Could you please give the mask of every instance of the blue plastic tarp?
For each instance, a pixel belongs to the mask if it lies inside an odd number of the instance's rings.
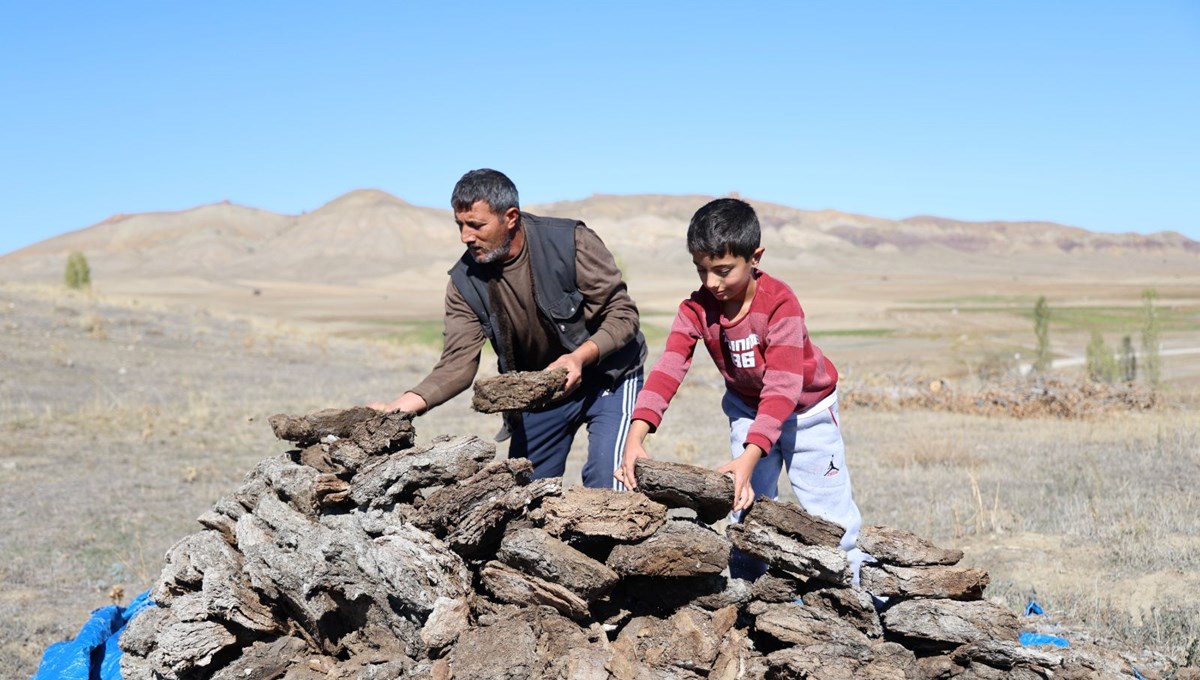
[[[94,610],[73,640],[56,643],[47,648],[33,680],[121,680],[120,657],[122,653],[117,644],[121,633],[129,622],[142,610],[154,604],[147,591],[137,596],[127,608],[114,605]]]

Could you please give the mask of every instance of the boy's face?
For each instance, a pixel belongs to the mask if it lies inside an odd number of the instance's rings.
[[[502,215],[495,213],[487,201],[478,200],[468,210],[455,213],[455,220],[460,229],[460,239],[477,262],[482,264],[502,261],[509,258],[520,211],[516,208],[511,208]]]
[[[693,253],[693,260],[702,285],[721,302],[739,302],[743,300],[753,278],[753,270],[757,265],[765,249],[759,247],[749,259],[733,255],[727,251],[723,256],[717,257],[701,253]]]

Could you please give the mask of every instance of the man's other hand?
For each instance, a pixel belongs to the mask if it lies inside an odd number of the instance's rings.
[[[375,402],[367,404],[367,406],[376,410],[384,412],[402,411],[417,414],[423,413],[428,407],[427,402],[420,396],[412,392],[406,392],[392,402]]]
[[[599,348],[593,341],[587,340],[574,351],[568,354],[563,355],[547,366],[545,370],[551,370],[559,368],[566,368],[568,373],[564,391],[567,395],[578,387],[581,381],[583,368],[597,361],[599,357]]]
[[[567,354],[561,356],[546,368],[547,372],[560,368],[567,368],[567,376],[564,388],[564,393],[568,394],[578,387],[581,381],[583,364],[579,359],[571,354]]]

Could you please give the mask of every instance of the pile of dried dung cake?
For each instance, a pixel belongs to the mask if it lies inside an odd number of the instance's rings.
[[[944,380],[925,380],[906,378],[894,378],[885,380],[845,381],[839,388],[839,403],[848,408],[861,407],[876,410],[907,410],[914,409],[1021,418],[1051,417],[1066,418],[1084,418],[1120,411],[1141,411],[1153,408],[1157,400],[1156,392],[1143,385],[1132,383],[1108,384],[1084,379],[1070,380],[1047,378],[1023,379],[1009,379],[991,383],[979,389],[960,388]]]
[[[1018,619],[1005,607],[980,598],[989,578],[980,570],[955,566],[962,553],[937,548],[909,533],[879,526],[863,530],[861,546],[879,560],[862,571],[863,588],[850,587],[846,557],[836,546],[843,529],[789,504],[760,501],[722,536],[709,525],[729,512],[731,481],[703,468],[640,460],[637,473],[642,493],[563,487],[559,479],[532,480],[528,460],[495,460],[494,445],[473,437],[440,437],[416,447],[410,415],[353,409],[271,418],[276,434],[297,448],[261,461],[239,488],[198,519],[203,528],[172,547],[151,594],[157,605],[138,614],[120,640],[124,678],[450,679],[855,678],[1120,677],[1128,665],[1118,655],[1085,645],[1051,653],[1018,645]],[[753,583],[726,576],[733,545],[769,563],[769,572]],[[880,612],[868,591],[888,600]]]

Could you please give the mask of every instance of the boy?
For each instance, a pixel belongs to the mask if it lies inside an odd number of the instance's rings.
[[[734,483],[733,521],[738,521],[757,495],[777,499],[780,468],[785,465],[797,499],[807,511],[840,524],[847,530],[840,544],[850,560],[855,583],[864,554],[856,546],[862,516],[851,496],[851,486],[837,417],[836,368],[808,338],[801,306],[789,286],[757,269],[765,248],[760,246],[760,225],[752,207],[741,200],[726,198],[711,201],[695,213],[688,228],[687,245],[703,286],[680,304],[662,356],[648,376],[636,403],[626,441],[624,462],[614,475],[631,489],[637,487],[633,469],[637,458],[649,457],[642,445],[647,434],[655,430],[688,370],[697,343],[702,341],[725,380],[727,390],[721,405],[729,419],[732,460],[717,470],[732,475]],[[730,567],[732,576],[752,579],[764,572],[767,566],[735,551]]]

